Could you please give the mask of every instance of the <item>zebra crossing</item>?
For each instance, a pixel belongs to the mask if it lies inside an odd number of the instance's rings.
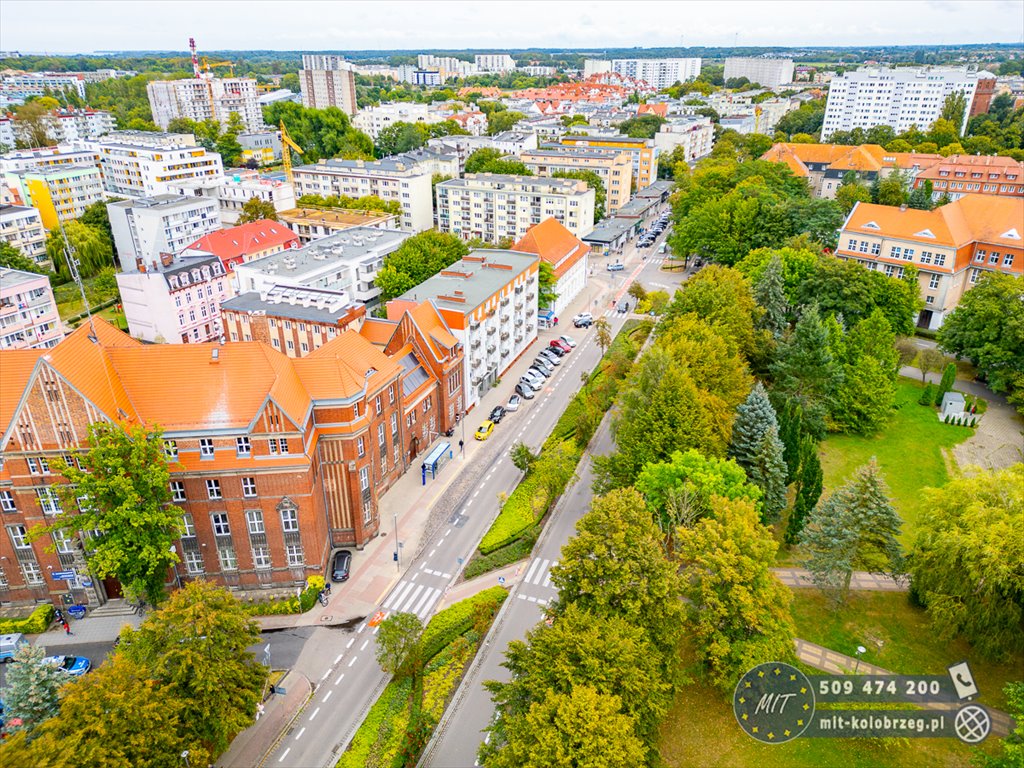
[[[551,567],[556,564],[556,560],[536,558],[530,564],[522,582],[521,586],[530,585],[554,591],[551,582]],[[553,597],[530,595],[520,590],[516,595],[518,599],[544,606],[548,604]]]
[[[431,587],[411,581],[401,580],[382,605],[382,609],[397,613],[403,612],[416,614],[421,620],[426,620],[442,593],[442,589]]]

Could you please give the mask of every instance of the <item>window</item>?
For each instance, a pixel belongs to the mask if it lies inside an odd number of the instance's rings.
[[[298,544],[288,544],[285,548],[287,559],[287,563],[289,567],[300,567],[305,565],[304,555],[302,546]]]
[[[1011,267],[1013,264],[1014,258],[1012,253],[1008,253],[1004,255],[1003,264],[1004,267]]]
[[[218,555],[220,566],[222,571],[234,571],[238,569],[237,558],[234,548],[229,546],[218,547]]]
[[[890,256],[893,258],[901,258],[902,254],[902,247],[892,246]]]
[[[934,290],[938,288],[939,284],[939,275],[931,275],[929,282],[929,289]]]
[[[975,262],[984,263],[987,252],[983,250],[977,250],[975,257]]]
[[[903,255],[904,260],[912,261],[914,257],[915,250],[911,248],[907,248],[904,252],[904,257]]]
[[[27,457],[28,465],[30,473],[35,474],[49,474],[50,472],[48,461],[45,457],[40,456],[38,457]]]
[[[208,494],[208,498],[214,500],[221,499],[222,497],[221,489],[219,480],[207,479],[206,482],[206,487]]]
[[[365,456],[365,445],[363,437],[357,437],[357,453],[360,458]]]
[[[213,440],[208,438],[200,438],[200,454],[202,458],[212,458],[214,455],[214,449]]]
[[[980,277],[981,272],[977,269],[973,269],[971,272],[970,281],[972,284],[977,283]]]
[[[381,447],[382,451],[380,459],[381,467],[381,478],[387,474],[387,457],[385,453],[384,454],[385,447],[383,444]]]
[[[16,512],[17,510],[13,495],[10,491],[0,491],[0,511],[7,512]]]
[[[31,549],[31,545],[26,540],[26,530],[24,526],[18,525],[8,527],[9,534],[15,549]]]
[[[22,561],[20,564],[26,584],[39,584],[43,583],[43,579],[41,569],[37,562],[33,560],[31,561]]]
[[[196,534],[193,517],[189,512],[182,515],[183,532],[181,537],[185,538],[194,538]]]
[[[211,517],[213,525],[214,533],[219,536],[224,535],[230,535],[230,527],[227,514],[225,513],[214,513]]]
[[[871,254],[876,256],[880,254],[880,243],[875,242],[871,244]]]
[[[256,569],[269,569],[271,566],[271,560],[268,547],[253,547],[252,551],[253,559],[253,564]]]
[[[240,437],[236,439],[236,454],[240,457],[248,457],[251,453],[251,443],[249,437]]]
[[[67,537],[66,533],[62,530],[55,530],[52,535],[55,546],[57,552],[63,554],[71,554],[73,551],[73,541]]]
[[[183,481],[170,481],[170,489],[172,493],[172,501],[177,502],[182,502],[186,501],[185,485]]]
[[[164,448],[165,456],[169,459],[177,459],[178,455],[178,449],[175,440],[166,440],[164,443]]]
[[[382,401],[379,395],[375,399],[375,406],[376,414],[379,415],[382,413]]]
[[[268,441],[270,454],[274,455],[278,454],[279,450],[278,445],[278,440],[275,438],[270,438]]]
[[[394,385],[388,387],[389,403],[394,405],[395,399],[395,390]]]
[[[394,439],[397,437],[398,429],[398,425],[397,414],[392,413],[390,420],[392,434]]]
[[[287,438],[281,438],[279,442],[280,446],[280,450],[281,454],[289,454],[289,446]]]
[[[204,566],[201,552],[185,550],[184,554],[186,569],[189,574],[200,574],[204,573]]]
[[[379,446],[383,449],[386,444],[386,440],[385,435],[386,433],[384,424],[378,424],[378,442]]]
[[[254,477],[242,477],[242,496],[248,498],[253,498],[257,496],[256,482]]]
[[[934,257],[934,262],[936,266],[944,266],[945,261],[947,257],[943,254],[936,253]]]
[[[869,241],[860,241],[859,246],[859,252],[864,253],[868,253]]]
[[[362,491],[367,491],[369,488],[369,476],[368,467],[364,467],[360,469],[360,487]]]
[[[265,533],[265,526],[262,510],[249,510],[245,512],[249,534],[261,534]]]
[[[294,509],[285,509],[281,511],[282,529],[285,532],[298,532],[298,512]]]
[[[354,418],[359,418],[360,416],[360,409],[359,404],[358,402],[353,404],[353,414]]]
[[[996,252],[992,252],[989,257],[989,265],[997,265],[999,260],[999,254]]]
[[[933,304],[934,302],[934,296],[927,296],[925,299],[925,303],[928,304]]]
[[[37,489],[38,500],[43,513],[53,515],[61,513],[61,509],[57,495],[53,488],[48,487],[41,489]]]
[[[929,251],[922,251],[921,256],[921,264],[931,264],[932,260],[932,253]]]

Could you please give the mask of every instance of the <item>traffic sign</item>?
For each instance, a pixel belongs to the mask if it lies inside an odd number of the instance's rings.
[[[498,581],[499,585],[504,585],[506,581],[505,577],[501,576],[499,578],[498,576]]]
[[[55,580],[63,580],[68,581],[75,580],[77,576],[76,571],[72,570],[68,570],[66,571],[56,571],[52,573],[52,578]]]

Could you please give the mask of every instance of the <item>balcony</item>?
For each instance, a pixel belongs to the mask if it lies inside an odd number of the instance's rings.
[[[517,311],[519,311],[523,310],[525,305],[524,302],[519,301],[521,302],[517,302],[514,306]]]
[[[507,297],[500,299],[500,305],[501,307],[505,307],[509,305],[510,301],[511,300]]]
[[[515,319],[515,326],[517,327],[522,326],[524,321],[520,318]]]
[[[520,332],[517,332],[514,338],[516,343],[518,343],[522,342],[524,338],[524,334]]]
[[[500,333],[500,339],[503,341],[507,340],[510,337],[510,333],[507,331]]]
[[[489,354],[493,354],[496,350],[497,346],[493,344],[489,344],[486,349],[487,353]]]
[[[532,301],[535,299],[536,295],[535,293],[531,291],[531,292],[526,295],[527,300]]]
[[[527,311],[526,313],[528,317],[532,317],[535,313],[536,312],[535,308],[531,306]]]
[[[528,333],[532,333],[534,329],[534,324],[530,323],[531,324],[527,324],[526,329]]]
[[[490,336],[494,335],[497,331],[496,327],[492,325],[487,328],[486,335]]]

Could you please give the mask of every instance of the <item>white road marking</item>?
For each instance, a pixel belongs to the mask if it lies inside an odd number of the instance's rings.
[[[306,729],[304,726],[295,736],[295,740],[297,740],[302,736]]]
[[[426,563],[421,561],[420,570],[425,570],[426,566]]]
[[[278,762],[282,762],[290,751],[290,747],[284,751],[280,757],[279,756]]]
[[[431,598],[439,592],[436,588],[425,592],[418,603],[416,605],[412,612],[419,616],[424,605],[428,603],[428,599]]]
[[[536,598],[531,596],[528,596],[526,599],[530,602],[536,603]]]
[[[324,698],[324,702],[325,702],[329,699],[333,692],[333,690],[328,690],[328,691]]]
[[[395,607],[400,603],[409,590],[415,586],[417,586],[412,582],[403,582],[404,586],[401,586],[394,591],[384,603],[382,607],[386,608]]]
[[[366,624],[364,623],[365,624],[361,625],[357,631],[357,634],[361,634],[362,631],[366,628]]]
[[[550,569],[549,569],[545,578],[542,586],[547,587],[551,586],[550,585],[551,579],[551,574]]]
[[[320,680],[320,682],[322,682],[327,679],[329,675],[331,670],[327,670]]]
[[[538,559],[533,560],[525,578],[525,581],[529,582],[531,579],[534,572],[541,561],[538,557]]]
[[[343,672],[342,674],[340,674],[338,678],[335,680],[334,685],[339,685],[342,681],[345,675]]]
[[[372,634],[375,635],[377,634],[380,628],[380,625],[377,626],[373,628]]]
[[[408,609],[414,602],[423,590],[425,585],[416,585],[416,589],[412,593],[410,597],[404,602],[402,607],[398,608],[396,603],[396,610],[403,612],[409,612]]]
[[[349,669],[350,668],[356,663],[357,659],[357,657],[353,657],[350,661],[348,665]]]
[[[435,549],[432,549],[428,555],[428,558],[432,558],[436,551],[436,547]]]
[[[359,650],[361,652],[366,649],[366,648],[370,641],[368,637],[361,646]]]
[[[332,666],[337,664],[342,658],[343,654],[339,654],[334,661]]]
[[[351,648],[355,641],[355,637],[351,638],[350,639],[348,643],[347,642],[346,649],[347,649]]]
[[[480,491],[479,490],[479,489],[473,494],[472,499],[474,499],[478,496]]]
[[[410,581],[415,582],[415,579],[418,574],[414,573],[409,577],[409,579]]]
[[[320,707],[317,707],[311,715],[310,714],[309,720],[312,721],[320,711]]]

